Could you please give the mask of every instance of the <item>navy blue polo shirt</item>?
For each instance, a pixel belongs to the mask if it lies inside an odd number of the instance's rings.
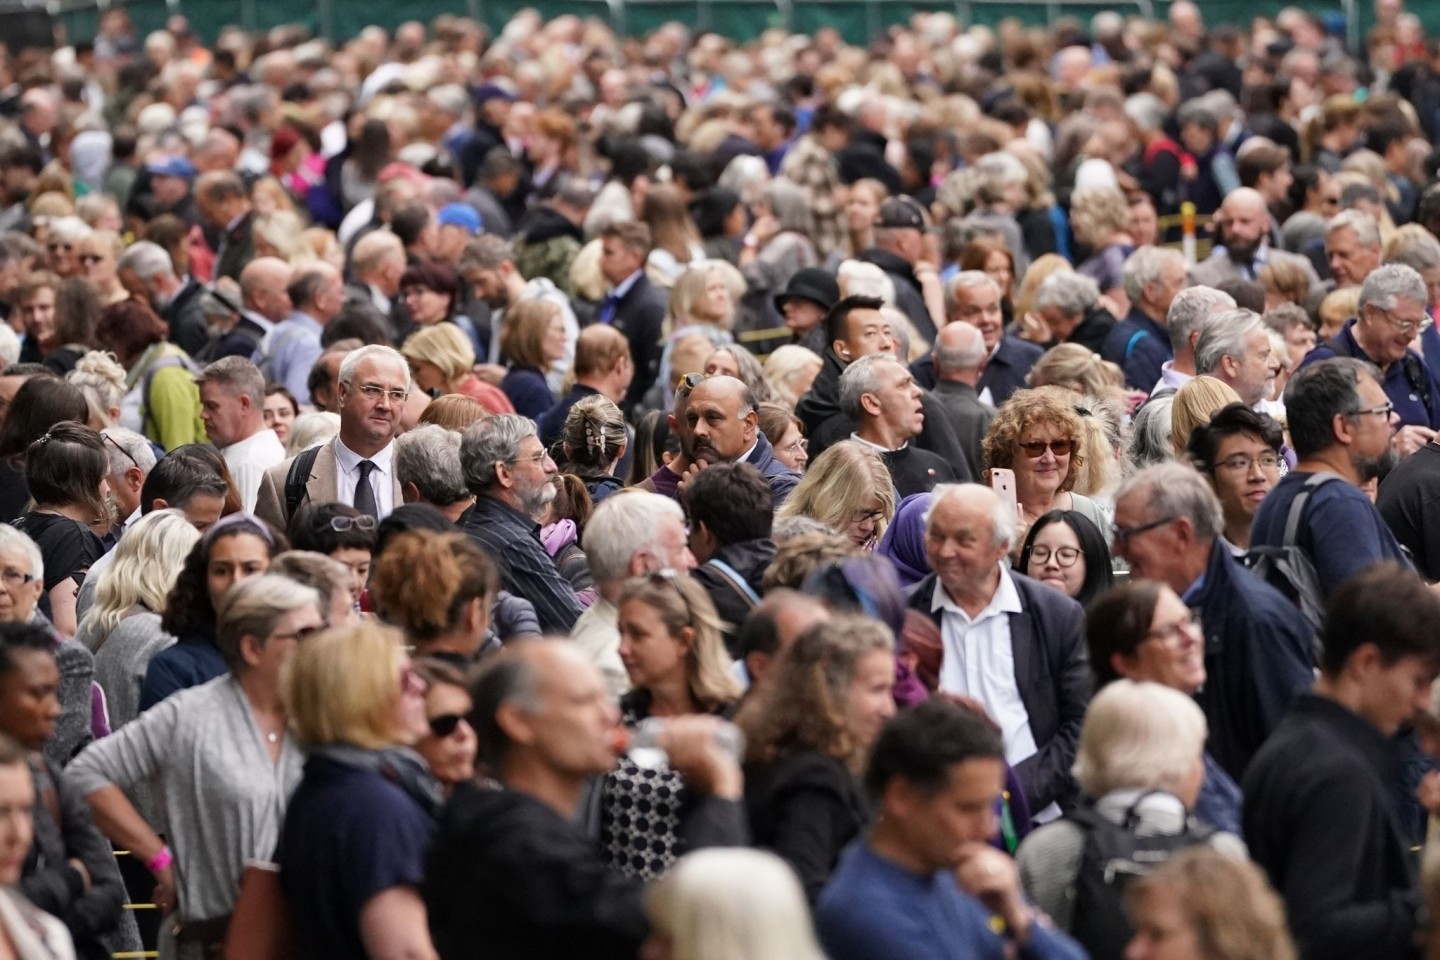
[[[1440,383],[1424,360],[1413,349],[1407,351],[1406,358],[1395,362],[1385,371],[1381,386],[1399,417],[1401,425],[1420,425],[1440,430]],[[1352,327],[1356,321],[1352,317],[1335,339],[1348,347],[1348,356],[1374,363],[1363,350],[1353,336]],[[1336,351],[1322,343],[1309,353],[1301,363],[1301,367],[1337,356]],[[1431,401],[1428,408],[1423,397],[1427,392]]]

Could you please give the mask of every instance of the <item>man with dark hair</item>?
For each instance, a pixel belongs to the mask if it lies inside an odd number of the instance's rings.
[[[341,273],[328,263],[316,262],[298,270],[288,285],[288,295],[295,311],[290,317],[277,324],[267,339],[265,356],[259,361],[268,381],[285,385],[301,404],[309,403],[310,397],[307,379],[312,367],[323,351],[321,338],[327,325],[339,312],[346,302]]]
[[[26,234],[30,233],[31,223],[26,203],[45,163],[45,159],[38,148],[28,143],[12,145],[0,153],[0,202],[5,206],[0,212],[0,231],[15,231]]]
[[[906,315],[919,337],[928,343],[933,343],[936,331],[936,321],[929,309],[927,295],[930,291],[937,300],[941,296],[938,270],[926,257],[925,234],[931,230],[925,208],[911,196],[893,196],[882,203],[874,229],[874,247],[858,254],[856,259],[879,266],[890,277],[895,289],[895,307]]]
[[[745,118],[751,133],[751,140],[760,151],[772,176],[778,176],[797,124],[794,112],[783,104],[763,101],[752,106]]]
[[[1375,566],[1348,581],[1333,593],[1321,635],[1323,652],[1315,690],[1302,696],[1254,758],[1244,776],[1243,834],[1254,861],[1263,867],[1285,903],[1288,922],[1303,957],[1312,960],[1397,960],[1420,957],[1416,939],[1423,907],[1410,841],[1402,832],[1393,810],[1401,763],[1394,734],[1413,716],[1430,709],[1430,691],[1440,665],[1440,598],[1411,570],[1388,563]]]
[[[645,275],[644,268],[651,246],[650,230],[642,223],[616,223],[601,231],[600,270],[611,288],[601,305],[597,315],[598,322],[612,325],[626,335],[635,372],[621,409],[628,414],[632,414],[657,378],[661,351],[661,332],[667,309],[665,294],[653,286]]]
[[[1283,546],[1291,505],[1304,490],[1310,492],[1295,541],[1315,567],[1321,596],[1330,597],[1342,583],[1371,566],[1387,560],[1410,566],[1400,545],[1360,486],[1386,475],[1398,460],[1392,441],[1397,419],[1373,365],[1351,358],[1333,358],[1306,365],[1293,375],[1285,391],[1288,427],[1298,463],[1264,499],[1254,519],[1251,546]]]
[[[689,546],[699,565],[691,575],[706,587],[724,624],[724,632],[732,657],[740,653],[733,642],[739,626],[761,599],[763,574],[775,557],[776,547],[770,537],[775,504],[769,483],[751,463],[718,464],[700,472],[688,485],[685,496],[690,525]]]
[[[194,187],[194,196],[202,219],[212,229],[219,232],[220,239],[216,254],[214,278],[227,277],[238,280],[243,267],[255,257],[253,230],[254,214],[245,184],[235,172],[226,170],[207,173],[200,176]]]
[[[513,644],[488,659],[472,688],[473,716],[482,759],[493,780],[463,784],[442,809],[425,874],[423,892],[435,947],[441,957],[467,956],[481,942],[492,960],[529,960],[536,957],[583,956],[597,960],[632,960],[649,933],[642,881],[614,871],[596,839],[582,826],[582,803],[588,783],[615,766],[615,731],[619,716],[597,669],[570,643],[537,640]],[[660,736],[670,766],[683,773],[691,797],[678,828],[687,849],[744,844],[747,838],[740,767],[718,746],[713,716],[671,718]]]
[[[1267,414],[1258,413],[1242,403],[1233,403],[1216,412],[1208,423],[1198,426],[1191,435],[1188,452],[1193,464],[1209,481],[1222,507],[1225,545],[1238,555],[1248,549],[1253,518],[1262,501],[1279,480],[1283,431],[1279,424]]]
[[[836,303],[824,320],[828,346],[824,354],[824,364],[809,390],[797,403],[796,414],[805,425],[812,460],[836,442],[847,438],[854,428],[854,422],[840,406],[840,380],[845,367],[862,356],[894,352],[895,340],[889,324],[880,310],[884,303],[878,297],[848,296]],[[964,463],[964,454],[940,404],[926,392],[921,399],[924,416],[924,427],[915,440],[916,445],[938,455],[949,464]]]
[[[1014,861],[988,844],[998,828],[994,812],[1004,784],[1004,746],[999,730],[979,714],[942,698],[933,698],[888,720],[870,755],[864,782],[877,815],[869,832],[848,847],[816,906],[815,927],[830,960],[952,960],[959,957],[1000,957],[1016,950],[1028,958],[1082,958],[1086,953],[1068,937],[1050,930],[1026,903]]]

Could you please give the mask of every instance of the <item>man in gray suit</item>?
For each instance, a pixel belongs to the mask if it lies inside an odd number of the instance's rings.
[[[1210,258],[1190,269],[1191,284],[1218,288],[1227,281],[1238,280],[1258,281],[1261,269],[1268,264],[1288,261],[1303,269],[1313,291],[1321,283],[1312,264],[1305,257],[1272,248],[1267,240],[1270,224],[1270,214],[1264,196],[1253,188],[1243,187],[1231,192],[1225,199],[1216,215],[1215,222],[1221,233],[1221,238]]]
[[[269,468],[262,481],[254,512],[260,517],[283,531],[297,507],[309,503],[342,502],[380,520],[404,501],[394,468],[394,439],[411,386],[408,362],[392,347],[369,345],[348,353],[340,366],[338,381],[340,432],[334,440]],[[288,486],[300,496],[286,495]],[[299,472],[291,483],[292,468]],[[303,489],[297,486],[304,473]]]
[[[981,330],[963,321],[953,321],[940,329],[932,355],[937,382],[930,394],[941,406],[959,441],[972,477],[979,478],[983,475],[982,441],[994,416],[994,410],[977,399],[977,384],[984,368],[988,353]]]

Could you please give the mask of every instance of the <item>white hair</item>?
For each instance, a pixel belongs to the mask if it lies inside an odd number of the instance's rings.
[[[933,489],[933,499],[930,507],[924,514],[924,526],[928,533],[934,512],[947,496],[970,492],[983,491],[995,500],[991,518],[994,545],[998,547],[1013,545],[1017,533],[1018,523],[1016,512],[1005,499],[998,496],[989,487],[974,483],[940,484]]]
[[[1244,309],[1232,309],[1212,316],[1197,341],[1195,352],[1195,367],[1198,375],[1208,375],[1218,369],[1222,359],[1227,356],[1237,360],[1243,360],[1246,354],[1246,342],[1255,330],[1265,328],[1260,314]]]
[[[1123,285],[1126,295],[1132,303],[1137,304],[1142,301],[1145,287],[1160,282],[1166,265],[1172,263],[1184,264],[1183,254],[1178,250],[1147,245],[1136,250],[1125,262],[1122,275]]]
[[[380,359],[387,360],[399,366],[405,373],[405,388],[408,393],[411,386],[410,368],[409,363],[400,352],[391,347],[377,344],[371,344],[356,349],[348,353],[342,361],[338,372],[337,383],[353,384],[355,371],[359,364],[368,359]]]
[[[1107,685],[1092,698],[1082,725],[1073,772],[1082,789],[1096,799],[1115,791],[1128,789],[1177,791],[1201,762],[1208,727],[1203,712],[1189,696],[1161,684],[1120,679]]]
[[[600,583],[613,583],[629,577],[632,560],[636,554],[647,551],[658,554],[659,520],[667,517],[683,525],[685,513],[675,501],[657,494],[637,490],[610,496],[601,502],[586,525],[581,544],[594,579]]]
[[[43,556],[37,544],[27,535],[9,524],[0,524],[0,552],[12,550],[17,550],[26,554],[30,561],[30,572],[37,580],[43,579],[44,573]]]
[[[1358,307],[1362,312],[1367,305],[1373,304],[1383,311],[1394,310],[1401,299],[1408,300],[1425,307],[1428,301],[1426,285],[1419,273],[1411,267],[1400,263],[1390,263],[1379,267],[1368,274],[1361,285]]]
[[[129,247],[121,256],[117,264],[117,270],[132,272],[143,281],[163,274],[173,276],[174,272],[172,257],[163,247],[151,241],[139,241]]]
[[[1381,238],[1378,225],[1374,217],[1365,211],[1354,209],[1341,211],[1326,222],[1324,234],[1327,239],[1332,235],[1345,229],[1352,229],[1356,236],[1356,241],[1360,246],[1373,248],[1381,246]]]

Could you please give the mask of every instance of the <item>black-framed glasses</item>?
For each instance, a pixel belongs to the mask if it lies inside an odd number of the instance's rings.
[[[1150,631],[1145,634],[1144,640],[1160,640],[1163,646],[1172,650],[1180,647],[1187,635],[1203,637],[1201,617],[1199,610],[1190,610],[1185,617],[1172,623]]]
[[[37,579],[35,575],[12,568],[7,568],[0,572],[0,581],[9,589],[17,589],[29,584]]]
[[[280,640],[294,640],[301,643],[310,637],[323,631],[329,628],[330,624],[322,622],[321,624],[304,627],[290,633],[282,634],[275,634],[273,639]]]
[[[342,516],[335,516],[330,519],[329,525],[332,530],[339,533],[344,533],[356,528],[363,532],[374,532],[378,527],[378,521],[373,516],[361,515],[356,517]]]
[[[1073,567],[1083,553],[1079,548],[1067,546],[1058,547],[1053,550],[1047,546],[1037,546],[1031,548],[1030,557],[1031,561],[1038,564],[1049,563],[1053,555],[1055,564],[1062,568]]]
[[[1115,545],[1122,546],[1134,537],[1160,528],[1175,521],[1177,518],[1172,516],[1160,519],[1144,524],[1131,527],[1123,527],[1111,524],[1112,540]]]
[[[132,454],[123,447],[112,437],[109,434],[101,433],[102,438],[125,456],[137,469],[141,469],[144,472]]]
[[[1041,440],[1019,443],[1018,445],[1029,459],[1038,459],[1043,457],[1047,448],[1058,457],[1065,456],[1071,452],[1072,442],[1068,437],[1046,442]]]
[[[1278,469],[1279,463],[1279,457],[1274,452],[1261,454],[1257,457],[1252,457],[1242,454],[1237,454],[1220,461],[1217,466],[1233,473],[1241,473],[1248,474],[1257,464],[1262,470],[1267,472]]]
[[[455,713],[447,713],[428,719],[428,725],[432,735],[439,739],[446,739],[453,735],[459,727],[460,723],[466,719],[463,714]]]
[[[1393,403],[1388,402],[1380,406],[1355,411],[1351,416],[1357,417],[1371,415],[1379,416],[1388,421],[1391,415],[1394,411],[1394,407]]]

